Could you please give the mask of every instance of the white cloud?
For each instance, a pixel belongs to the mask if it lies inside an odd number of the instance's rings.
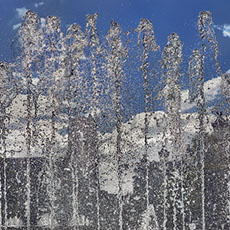
[[[214,101],[221,92],[221,77],[217,77],[207,81],[204,84],[204,92],[206,104],[207,103]],[[183,92],[182,90],[182,103],[181,108],[182,106],[182,112],[184,112],[193,108],[196,106],[195,103],[190,103],[189,100],[189,92],[188,90],[184,90]]]
[[[21,23],[19,23],[12,26],[13,31],[14,30],[18,29],[21,25]]]
[[[28,10],[27,8],[23,7],[21,8],[16,8],[17,16],[18,18],[22,19],[25,14]]]
[[[224,37],[229,37],[230,39],[230,25],[229,24],[225,24],[221,26],[215,25],[214,27],[218,30],[222,31]]]
[[[222,31],[223,27],[223,26],[214,25],[214,28],[218,30]]]
[[[44,2],[39,2],[34,4],[35,8],[39,8],[37,7],[44,5]]]
[[[223,28],[223,36],[226,37],[230,37],[230,25],[225,24]]]
[[[16,21],[19,22],[17,21],[22,21],[22,19],[25,14],[28,10],[26,7],[21,7],[23,8],[16,8],[16,14],[15,18],[16,17]],[[17,23],[17,24],[12,25],[12,29],[15,30],[16,30],[20,27],[21,23]],[[14,22],[15,20],[15,19],[13,20]]]

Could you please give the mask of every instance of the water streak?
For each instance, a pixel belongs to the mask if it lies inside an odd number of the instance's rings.
[[[123,211],[122,188],[122,170],[121,159],[122,155],[121,144],[121,138],[122,134],[121,125],[122,123],[120,110],[121,108],[120,102],[121,103],[120,95],[121,79],[123,75],[122,66],[125,61],[127,54],[125,49],[122,44],[121,37],[121,29],[119,24],[115,21],[111,21],[111,25],[106,38],[110,48],[108,55],[108,72],[114,85],[114,93],[113,98],[114,108],[116,119],[116,132],[117,130],[116,146],[117,154],[116,152],[117,161],[118,189],[119,212],[119,229],[122,230],[123,228],[123,219],[122,215]]]
[[[149,20],[145,19],[141,19],[141,20],[136,30],[138,33],[138,43],[142,43],[143,48],[142,59],[142,64],[141,66],[142,74],[144,81],[143,86],[145,93],[144,99],[145,103],[145,128],[144,132],[145,148],[145,152],[143,156],[144,161],[146,165],[146,197],[146,205],[147,215],[149,215],[149,171],[150,165],[148,153],[148,129],[149,123],[148,112],[148,108],[149,100],[151,92],[150,93],[148,89],[149,83],[148,84],[149,78],[148,74],[149,75],[148,71],[149,65],[148,60],[150,51],[157,51],[160,47],[157,45],[154,34],[152,22]],[[159,229],[158,221],[156,216],[154,216],[157,229]],[[146,223],[146,228],[148,228],[150,223]],[[140,39],[140,34],[143,34],[142,39]]]
[[[165,107],[167,115],[167,128],[170,134],[170,138],[169,140],[172,144],[172,157],[175,171],[172,175],[172,191],[170,191],[172,194],[173,220],[173,229],[177,229],[178,223],[182,225],[184,230],[184,224],[183,195],[180,193],[183,193],[183,190],[179,191],[179,186],[184,183],[181,181],[183,180],[182,171],[181,158],[183,151],[183,146],[181,122],[181,92],[179,81],[180,74],[179,71],[179,66],[182,60],[182,44],[177,34],[173,32],[168,38],[168,42],[163,51],[162,56],[162,67],[165,78],[166,77],[165,81],[166,83],[164,95],[165,103]],[[182,199],[182,209],[177,205],[178,199]],[[182,223],[178,218],[181,214],[182,212]]]

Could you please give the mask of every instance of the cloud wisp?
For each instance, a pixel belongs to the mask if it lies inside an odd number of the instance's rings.
[[[225,37],[229,37],[230,39],[230,24],[225,24],[221,26],[215,25],[215,29],[222,31],[223,36]]]
[[[17,16],[18,18],[22,19],[25,14],[28,10],[27,8],[23,7],[21,8],[16,8]]]
[[[45,3],[41,1],[41,2],[36,3],[34,4],[35,8],[37,8],[45,4]]]
[[[21,25],[21,23],[17,23],[19,24],[14,24],[12,27],[13,30],[17,30]]]
[[[26,7],[21,7],[23,8],[16,8],[16,18],[20,20],[21,21],[23,17],[28,10]],[[12,25],[12,29],[15,30],[17,30],[21,25],[21,23],[17,23],[17,24]]]
[[[213,102],[220,94],[221,92],[221,77],[217,77],[207,81],[204,84],[204,92],[206,104],[207,103]],[[181,108],[182,106],[182,112],[185,112],[194,108],[197,105],[194,103],[190,103],[189,100],[189,92],[188,90],[184,90],[183,92],[182,90],[182,96],[181,94],[182,99],[182,103]]]

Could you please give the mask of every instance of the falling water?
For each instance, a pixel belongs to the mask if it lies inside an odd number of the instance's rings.
[[[182,44],[177,34],[174,33],[168,37],[168,42],[164,49],[162,56],[162,68],[166,77],[165,98],[165,105],[167,113],[167,128],[170,133],[171,140],[168,141],[172,143],[172,158],[174,162],[174,166],[175,170],[172,179],[172,191],[170,191],[172,194],[173,218],[173,229],[177,229],[177,223],[182,221],[177,220],[179,210],[176,202],[180,192],[178,189],[182,178],[180,178],[181,172],[181,168],[177,168],[181,160],[181,156],[183,149],[182,143],[181,126],[181,97],[179,81],[179,77],[180,75],[179,70],[179,66],[182,60]],[[183,209],[182,214],[183,216]]]
[[[120,25],[112,20],[105,39],[99,35],[96,25],[98,14],[87,15],[85,31],[76,23],[69,26],[65,33],[60,30],[60,20],[54,16],[47,17],[45,27],[41,27],[41,21],[35,13],[29,11],[25,14],[22,24],[12,45],[16,55],[15,63],[11,64],[0,62],[0,104],[1,108],[0,127],[0,189],[0,229],[64,229],[146,229],[156,230],[181,229],[227,229],[230,221],[229,182],[229,94],[229,74],[222,74],[218,60],[218,46],[213,27],[211,12],[200,12],[198,27],[202,41],[202,50],[194,49],[188,63],[189,91],[181,91],[181,83],[182,43],[176,33],[171,34],[161,56],[160,65],[154,60],[160,47],[156,43],[152,22],[142,18],[137,28],[130,32],[134,41],[126,42]],[[221,79],[222,100],[218,108],[224,110],[223,115],[220,110],[217,115],[208,113],[205,97],[207,90],[205,86],[205,63],[206,49],[210,48],[214,54],[215,67]],[[150,111],[153,77],[151,68],[153,61],[158,68],[154,73],[162,76],[162,80],[157,83],[162,90],[164,111]],[[135,57],[140,63],[141,74],[137,72],[138,65],[132,65],[133,73],[129,73],[129,66],[131,45],[138,43],[142,49],[142,54]],[[136,114],[131,111],[127,114],[123,106],[140,97],[144,103],[142,113]],[[131,82],[135,85],[141,83],[140,90],[133,89],[127,84],[129,75],[134,75]],[[185,102],[190,106],[197,111],[184,113],[182,106]]]
[[[0,133],[2,144],[1,150],[2,154],[2,158],[3,158],[1,166],[2,167],[0,179],[1,180],[0,185],[2,189],[2,194],[1,192],[0,197],[2,201],[0,205],[0,210],[4,210],[3,212],[1,211],[0,214],[1,221],[0,222],[0,226],[2,226],[6,225],[7,217],[7,181],[6,170],[7,166],[6,153],[6,141],[7,129],[6,127],[7,119],[6,109],[15,97],[17,92],[17,88],[14,82],[13,81],[13,77],[11,68],[7,63],[1,62],[0,63],[0,69],[1,83],[2,89],[0,95],[1,93],[1,98],[0,102],[1,108],[1,125],[0,129],[1,135]],[[11,90],[6,90],[8,88]]]
[[[115,21],[111,21],[110,28],[107,35],[107,39],[110,49],[108,56],[108,72],[112,79],[114,83],[114,95],[113,97],[115,114],[116,118],[116,126],[117,136],[116,140],[117,158],[117,162],[118,166],[117,170],[118,180],[118,191],[119,213],[119,229],[122,230],[123,228],[123,216],[122,218],[123,213],[122,186],[121,182],[122,170],[121,159],[122,155],[121,144],[121,134],[122,136],[121,126],[122,120],[121,122],[120,105],[120,96],[121,78],[123,74],[122,71],[122,66],[125,60],[126,55],[127,55],[125,50],[123,47],[121,39],[121,29],[119,24]]]
[[[96,23],[98,16],[97,12],[96,14],[92,15],[87,15],[86,18],[87,18],[86,33],[89,38],[89,46],[91,49],[91,55],[90,57],[92,61],[91,74],[93,81],[93,89],[92,102],[92,106],[91,106],[94,111],[95,114],[97,110],[95,104],[97,103],[97,99],[99,92],[98,93],[97,81],[98,83],[97,76],[97,66],[96,57],[99,55],[103,55],[102,51],[103,51],[100,45],[100,43],[98,33],[96,27]]]
[[[96,117],[98,100],[97,101],[100,92],[99,91],[97,75],[98,72],[97,67],[98,66],[97,59],[98,56],[103,56],[103,50],[100,44],[99,38],[96,26],[96,23],[98,16],[97,12],[93,15],[88,15],[86,16],[87,20],[86,30],[86,34],[89,38],[89,45],[91,49],[91,61],[92,59],[91,75],[93,79],[93,91],[91,108],[93,117]],[[100,186],[99,175],[99,171],[98,167],[100,160],[99,154],[97,152],[95,159],[96,174],[97,182],[97,229],[100,230]]]
[[[217,74],[223,78],[223,76],[218,60],[218,56],[219,52],[218,47],[218,43],[216,39],[214,28],[214,24],[212,18],[211,12],[207,11],[205,11],[200,13],[198,20],[198,29],[200,33],[201,38],[204,42],[202,45],[202,50],[203,54],[200,58],[199,65],[198,63],[197,68],[201,68],[200,73],[201,74],[200,79],[200,86],[198,92],[200,100],[197,101],[198,111],[198,112],[200,116],[199,118],[200,124],[201,146],[200,145],[201,151],[201,162],[202,166],[201,170],[202,188],[202,217],[203,221],[202,225],[202,229],[206,229],[205,218],[205,188],[204,167],[204,156],[205,152],[204,148],[204,122],[205,106],[205,102],[204,95],[202,87],[203,87],[204,77],[204,61],[206,50],[207,45],[205,42],[209,42],[207,43],[210,44],[211,48],[214,52],[214,59],[216,67]]]
[[[19,31],[19,39],[23,50],[22,57],[23,63],[22,70],[24,71],[26,78],[27,97],[26,101],[27,111],[26,121],[27,119],[26,132],[26,142],[27,150],[26,173],[26,178],[27,182],[26,186],[27,194],[26,205],[27,229],[30,229],[31,218],[30,216],[31,210],[30,212],[31,198],[31,180],[30,176],[31,168],[31,164],[30,160],[32,140],[32,116],[31,112],[32,104],[32,77],[31,73],[32,63],[34,60],[35,53],[39,46],[39,41],[41,33],[40,24],[39,26],[40,20],[37,15],[30,11],[28,11],[24,17],[24,21]]]
[[[200,143],[198,144],[198,148],[200,148],[196,151],[199,152],[201,164],[201,169],[200,167],[201,175],[201,190],[202,212],[202,229],[205,229],[205,195],[205,191],[204,170],[204,156],[205,152],[204,141],[204,134],[205,136],[204,129],[205,108],[204,85],[204,55],[201,55],[200,51],[196,49],[197,50],[193,50],[193,52],[190,58],[189,65],[188,75],[189,77],[189,93],[190,99],[193,103],[195,101],[197,105],[198,114],[199,126],[199,139]]]
[[[144,132],[145,148],[145,152],[143,158],[146,165],[146,209],[147,215],[150,215],[149,206],[149,165],[150,165],[148,153],[148,128],[149,124],[148,111],[148,107],[150,95],[150,93],[148,89],[148,66],[149,68],[148,60],[149,52],[152,51],[156,51],[160,48],[156,43],[154,35],[153,27],[151,21],[146,19],[141,19],[141,20],[136,30],[138,33],[138,38],[142,32],[143,36],[140,42],[140,37],[138,40],[139,43],[142,43],[143,48],[142,59],[142,64],[141,66],[142,74],[144,81],[143,86],[145,93],[145,99],[144,97],[145,105],[145,109],[144,107],[145,115],[145,127]],[[155,215],[155,221],[157,229],[159,229],[158,222]],[[145,223],[145,228],[148,229],[150,223]],[[149,219],[150,217],[146,218]]]
[[[224,135],[224,138],[223,145],[225,149],[225,157],[227,164],[228,171],[225,175],[226,179],[227,177],[228,185],[228,190],[226,200],[226,207],[225,209],[227,214],[226,218],[227,218],[229,222],[230,216],[230,162],[229,154],[230,148],[230,142],[229,135]],[[230,113],[230,89],[229,85],[230,75],[228,74],[224,74],[223,76],[222,74],[221,91],[223,97],[223,101],[222,103],[225,110],[226,117],[229,117]]]
[[[48,96],[50,99],[52,104],[51,111],[51,136],[49,141],[50,145],[50,148],[48,152],[49,175],[50,185],[48,193],[49,193],[50,203],[51,207],[50,208],[50,228],[53,229],[55,221],[55,203],[56,195],[54,190],[55,184],[55,180],[54,175],[56,171],[54,161],[56,153],[55,151],[56,143],[56,122],[58,114],[57,104],[56,97],[56,87],[57,78],[56,74],[52,74],[52,69],[56,70],[55,61],[59,59],[58,65],[61,61],[59,58],[60,46],[63,44],[60,44],[62,39],[62,35],[60,31],[60,22],[57,17],[51,16],[53,17],[47,17],[45,28],[47,43],[50,44],[46,51],[49,55],[45,61],[47,66],[47,75],[51,77],[52,85],[48,91]]]
[[[71,124],[75,108],[74,106],[74,102],[72,99],[72,93],[74,92],[79,93],[78,86],[74,85],[74,81],[80,81],[79,64],[80,58],[84,56],[84,49],[87,45],[87,40],[79,25],[73,24],[68,28],[66,37],[67,53],[69,56],[70,63],[68,63],[69,71],[67,71],[68,75],[68,91],[66,96],[68,103],[69,110],[68,113],[68,123]],[[70,160],[71,164],[70,165],[72,174],[73,188],[72,187],[73,195],[72,193],[73,201],[73,217],[72,219],[73,225],[79,226],[79,202],[78,193],[79,181],[78,176],[77,169],[74,165],[74,161],[75,159],[71,149],[69,149],[71,155]],[[71,134],[69,129],[68,135],[70,143],[74,143],[73,142],[72,138],[76,138],[75,135]]]
[[[218,56],[219,52],[218,47],[218,43],[216,39],[214,28],[214,24],[212,19],[212,15],[210,11],[204,11],[199,14],[198,23],[198,28],[200,35],[201,39],[208,42],[210,45],[211,43],[211,47],[214,51],[214,59],[216,67],[217,72],[219,76],[222,76],[222,73],[219,62],[218,61]],[[203,47],[205,48],[205,46],[203,43]]]
[[[166,228],[167,218],[166,212],[167,210],[167,199],[166,201],[167,195],[167,173],[166,175],[167,170],[167,166],[166,164],[168,160],[169,154],[169,152],[163,148],[159,153],[158,152],[162,164],[163,172],[163,218],[162,229],[164,230],[168,229]]]

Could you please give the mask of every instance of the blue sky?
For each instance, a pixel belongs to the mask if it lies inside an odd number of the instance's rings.
[[[22,16],[26,9],[30,9],[38,13],[42,19],[49,15],[55,15],[61,18],[63,30],[68,25],[76,22],[84,28],[85,24],[85,15],[99,12],[98,25],[98,30],[100,34],[105,34],[109,27],[110,20],[114,18],[121,26],[125,30],[136,27],[142,17],[149,19],[153,22],[156,38],[162,49],[167,41],[167,36],[173,32],[177,32],[184,44],[184,55],[189,56],[194,48],[199,48],[201,43],[197,29],[197,19],[200,11],[209,10],[212,12],[213,20],[216,26],[216,35],[219,43],[220,53],[219,59],[223,72],[227,71],[230,67],[230,0],[138,0],[34,0],[0,0],[0,59],[7,61],[11,60],[12,56],[10,48],[11,41],[16,33],[18,23],[20,23]]]

